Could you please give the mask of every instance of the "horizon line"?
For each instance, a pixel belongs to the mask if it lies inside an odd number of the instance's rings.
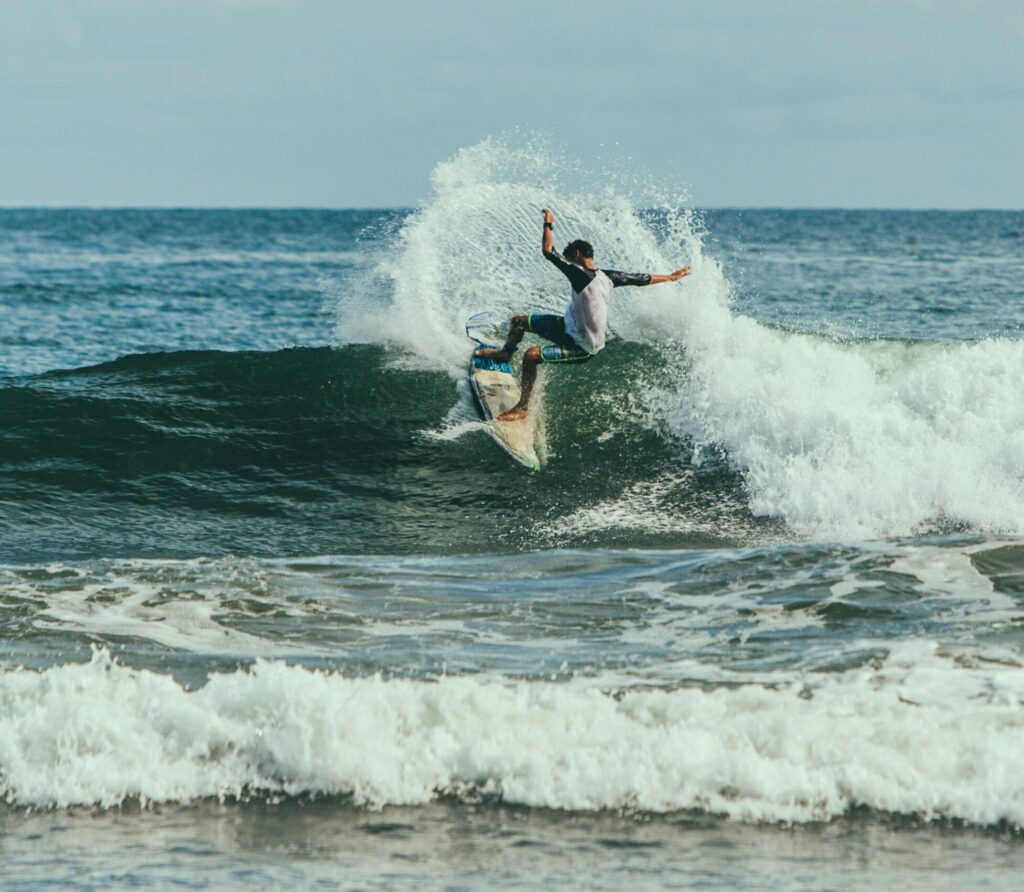
[[[403,212],[410,213],[420,209],[418,205],[342,206],[314,205],[183,205],[74,204],[62,205],[53,204],[26,205],[0,205],[0,212],[11,211],[175,211],[288,212],[301,211],[382,213],[389,212]],[[845,211],[969,213],[974,212],[1003,213],[1024,213],[1024,208],[974,206],[970,207],[911,206],[791,205],[709,205],[681,206],[677,208],[698,211]],[[640,210],[666,210],[667,206],[651,206]]]

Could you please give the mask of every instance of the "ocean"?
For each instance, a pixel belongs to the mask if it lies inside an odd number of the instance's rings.
[[[438,166],[421,206],[404,211],[0,209],[0,884],[6,890],[122,888],[607,889],[1018,889],[1024,854],[1024,212],[692,209],[683,195],[622,171],[597,174],[542,151],[487,141]],[[539,252],[542,206],[556,211],[556,242],[590,238],[600,266],[665,273],[688,262],[695,271],[679,283],[615,291],[608,348],[590,363],[542,373],[547,462],[536,474],[510,461],[480,424],[466,380],[468,315],[487,311],[497,332],[513,312],[561,312],[568,285]]]

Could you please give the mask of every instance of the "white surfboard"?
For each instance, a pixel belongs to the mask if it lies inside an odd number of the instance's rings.
[[[539,470],[541,463],[538,454],[537,434],[543,428],[537,423],[542,416],[540,396],[535,390],[527,415],[524,419],[508,422],[497,420],[498,416],[518,403],[521,393],[520,386],[509,364],[471,356],[469,374],[472,387],[494,439],[514,458],[528,468]]]

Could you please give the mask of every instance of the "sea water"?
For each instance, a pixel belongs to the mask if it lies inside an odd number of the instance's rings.
[[[1016,888],[1024,861],[1024,302],[1024,212],[692,210],[683,195],[620,170],[589,171],[540,146],[487,141],[438,166],[422,206],[404,211],[0,210],[0,879],[6,888],[555,888]],[[539,254],[541,207],[556,211],[556,241],[590,238],[601,266],[663,273],[690,263],[694,274],[675,284],[614,292],[609,348],[585,366],[545,370],[547,461],[538,474],[514,465],[480,426],[464,376],[470,313],[561,312],[568,284]]]

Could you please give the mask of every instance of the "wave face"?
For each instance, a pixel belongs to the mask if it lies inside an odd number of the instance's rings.
[[[842,344],[772,329],[722,313],[712,342],[684,353],[691,361],[681,370],[678,346],[619,341],[583,371],[555,369],[546,376],[549,462],[539,475],[524,475],[486,436],[463,383],[438,370],[410,368],[403,352],[359,345],[262,353],[191,352],[132,356],[99,366],[8,381],[0,390],[1,443],[6,470],[0,492],[9,505],[8,556],[38,555],[41,541],[65,556],[69,513],[80,554],[191,554],[208,550],[268,554],[505,550],[555,545],[672,546],[766,542],[788,537],[855,538],[961,531],[1015,534],[1024,511],[1021,473],[1024,462],[1021,347],[1005,340],[963,345],[881,343]]]
[[[520,549],[558,543],[654,544],[660,541],[726,541],[764,527],[743,506],[740,476],[719,461],[697,468],[678,461],[679,443],[652,430],[634,407],[610,405],[602,415],[572,397],[578,378],[551,378],[548,395],[560,408],[550,436],[551,461],[547,473],[527,476],[497,448],[477,421],[467,393],[446,374],[405,367],[394,350],[355,345],[338,348],[293,349],[270,353],[190,352],[131,356],[98,366],[19,379],[0,389],[1,440],[6,469],[0,494],[14,509],[6,516],[8,559],[46,555],[163,555],[236,552],[262,554],[455,552]],[[614,362],[594,371],[586,385],[622,396],[661,359],[641,346],[625,345]],[[640,530],[631,530],[621,493],[632,488],[635,511],[650,514]],[[465,435],[449,439],[452,424]],[[542,529],[537,529],[536,506],[540,506]]]

